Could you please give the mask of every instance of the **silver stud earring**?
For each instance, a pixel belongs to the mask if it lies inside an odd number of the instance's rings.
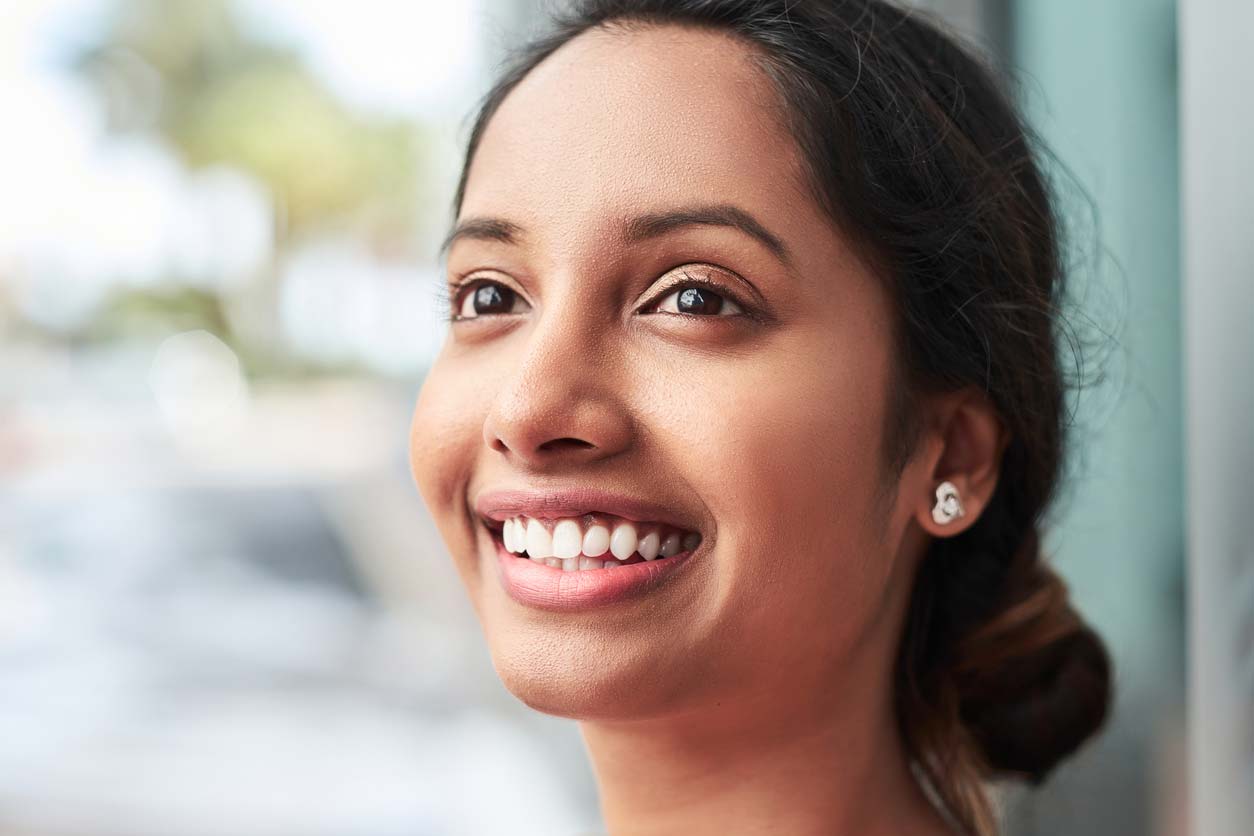
[[[933,519],[937,524],[944,525],[965,514],[956,486],[949,481],[943,481],[936,489],[936,504],[932,510]]]

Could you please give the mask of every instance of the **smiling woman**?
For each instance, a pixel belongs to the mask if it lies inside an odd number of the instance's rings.
[[[1062,285],[1053,208],[1023,128],[984,67],[925,21],[885,3],[784,0],[585,0],[521,55],[484,101],[469,143],[447,249],[449,334],[415,407],[411,444],[413,473],[468,590],[503,682],[529,707],[580,721],[610,833],[989,834],[996,828],[981,782],[1008,775],[1038,781],[1101,726],[1109,699],[1109,665],[1102,644],[1069,605],[1065,588],[1039,555],[1037,523],[1054,494],[1063,452],[1063,379],[1057,355]]]

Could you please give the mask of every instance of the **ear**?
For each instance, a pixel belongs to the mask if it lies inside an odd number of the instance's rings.
[[[916,520],[927,533],[937,537],[949,537],[965,531],[973,525],[989,502],[996,487],[1003,455],[1011,437],[993,403],[983,391],[972,386],[962,390],[932,397],[929,407],[931,418],[927,432],[926,446],[928,458],[925,466],[916,471],[922,477],[915,487],[918,499],[914,514]],[[937,487],[947,480],[955,486],[964,514],[940,524],[933,517],[933,509],[937,503]]]

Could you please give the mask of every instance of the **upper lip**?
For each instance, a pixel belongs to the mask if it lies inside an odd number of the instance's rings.
[[[483,490],[474,500],[473,509],[486,520],[503,521],[512,517],[525,516],[535,519],[555,519],[581,516],[594,513],[604,513],[636,522],[653,522],[667,524],[693,531],[698,530],[689,522],[684,520],[676,508],[649,499],[620,494],[593,487],[572,486],[565,488],[535,489],[520,488]]]

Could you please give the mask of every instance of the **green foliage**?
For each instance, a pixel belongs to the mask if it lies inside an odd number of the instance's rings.
[[[86,333],[81,336],[91,341],[105,342],[124,336],[147,335],[151,336],[200,329],[214,333],[229,342],[229,332],[219,298],[213,294],[197,288],[172,287],[159,289],[131,289],[113,293]]]
[[[118,131],[153,130],[181,152],[189,166],[227,164],[251,174],[270,189],[281,209],[281,233],[296,235],[339,224],[379,224],[388,229],[411,229],[417,218],[422,167],[421,136],[415,123],[354,112],[332,94],[307,68],[296,52],[255,38],[239,24],[225,0],[119,0],[101,42],[78,57],[77,66],[97,84]]]
[[[309,69],[298,51],[257,36],[240,22],[229,0],[115,0],[98,39],[74,57],[73,66],[97,90],[113,132],[154,136],[178,153],[187,167],[229,166],[254,178],[267,189],[275,205],[276,251],[268,269],[255,277],[251,316],[277,323],[277,267],[294,244],[327,235],[354,235],[383,258],[406,257],[424,237],[419,225],[424,218],[425,144],[422,126],[415,121],[362,112],[342,101]],[[301,375],[314,371],[305,360],[284,353],[280,343],[233,332],[229,306],[213,291],[190,289],[169,275],[171,281],[116,293],[95,319],[77,335],[92,341],[204,328],[231,344],[252,374]],[[322,364],[320,371],[338,371]]]
[[[192,165],[228,163],[239,167],[266,183],[285,206],[287,223],[294,231],[345,216],[381,200],[403,213],[413,212],[417,174],[417,145],[411,125],[354,118],[306,73],[290,65],[277,63],[226,76],[206,89],[203,96],[190,102],[170,131]]]

